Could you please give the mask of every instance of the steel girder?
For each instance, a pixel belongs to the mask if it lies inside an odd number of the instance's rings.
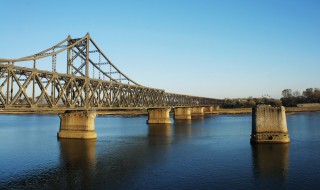
[[[0,106],[3,110],[24,111],[59,110],[83,110],[94,109],[98,110],[113,109],[131,109],[136,108],[169,107],[184,106],[182,107],[201,106],[209,106],[221,104],[222,100],[209,98],[192,96],[179,94],[167,93],[164,90],[146,87],[140,85],[128,77],[117,68],[105,55],[88,34],[82,38],[73,39],[69,36],[64,40],[53,46],[36,54],[16,59],[0,59]],[[59,73],[56,71],[57,55],[61,55],[63,52],[67,52],[67,60],[62,63],[67,65],[66,72]],[[37,69],[38,61],[51,57],[52,57],[52,71],[42,70]],[[34,65],[25,67],[16,65],[22,62],[30,62]],[[98,56],[90,55],[98,52]],[[93,72],[91,76],[89,73],[89,69]],[[98,79],[95,74],[95,70],[98,74]]]
[[[65,74],[61,74],[53,72],[15,66],[4,64],[0,64],[0,108],[11,110],[19,110],[23,111],[30,110],[80,110],[93,109],[100,110],[114,108],[137,108],[160,107],[165,106],[165,91],[158,89],[148,88],[140,86],[93,79]],[[88,91],[86,94],[86,86],[88,86]]]
[[[166,95],[165,100],[166,98],[166,104],[167,106],[176,107],[184,107],[203,106],[207,106],[220,105],[222,102],[222,100],[209,98],[193,96],[186,95],[180,94],[169,93],[165,93]]]
[[[167,107],[166,106],[174,107],[181,106],[187,107],[194,106],[200,106],[219,105],[221,100],[208,98],[184,95],[180,94],[166,93],[164,90],[107,81],[65,74],[15,66],[14,65],[0,64],[0,108],[11,110],[19,110],[23,111],[32,110],[81,110],[92,109],[101,110],[115,108],[113,109],[134,108]],[[89,91],[86,93],[86,88]]]

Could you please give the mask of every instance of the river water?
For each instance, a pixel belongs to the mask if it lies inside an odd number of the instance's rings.
[[[249,141],[251,130],[251,115],[212,115],[186,122],[174,122],[168,126],[146,125],[146,116],[134,117],[100,116],[96,118],[95,123],[98,138],[94,140],[73,140],[69,139],[57,140],[57,134],[59,127],[59,117],[54,115],[0,115],[0,189],[320,189],[320,113],[301,113],[287,116],[288,129],[291,140],[291,144],[250,145]]]

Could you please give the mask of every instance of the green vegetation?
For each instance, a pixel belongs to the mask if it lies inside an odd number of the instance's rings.
[[[255,98],[249,97],[250,98],[232,99],[225,99],[222,105],[222,108],[251,108],[258,104],[268,104],[272,106],[281,106],[281,104],[280,100],[275,99],[266,97],[259,98]]]
[[[320,89],[318,88],[307,88],[306,90],[302,92],[302,94],[298,91],[294,91],[294,92],[290,89],[284,89],[282,92],[282,96],[284,96],[280,99],[281,101],[283,106],[290,107],[294,107],[298,105],[296,104],[309,103],[320,103]]]
[[[268,96],[260,98],[251,98],[253,97],[245,98],[229,99],[225,99],[222,105],[220,106],[223,108],[251,108],[258,104],[268,104],[272,106],[282,106],[280,105],[287,107],[296,107],[298,103],[299,104],[308,103],[320,103],[320,89],[318,88],[307,88],[306,90],[301,93],[298,91],[293,91],[290,89],[284,89],[282,92],[282,98],[279,100],[271,98]]]

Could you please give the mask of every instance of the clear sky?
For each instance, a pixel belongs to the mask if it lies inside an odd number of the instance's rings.
[[[16,58],[36,53],[66,38],[69,34],[73,37],[82,37],[88,32],[113,63],[128,76],[142,85],[164,89],[169,92],[179,93],[217,98],[260,97],[265,94],[277,98],[281,98],[281,91],[286,88],[301,91],[309,87],[320,87],[320,1],[316,0],[220,0],[121,0],[59,1],[12,0],[8,1],[0,1],[0,58]],[[65,63],[58,63],[57,67],[65,67]]]

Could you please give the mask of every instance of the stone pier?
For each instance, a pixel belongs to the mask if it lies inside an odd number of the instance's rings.
[[[214,106],[213,107],[213,112],[218,112],[218,111],[220,108],[220,106],[218,105]]]
[[[219,105],[214,105],[216,106],[213,106],[212,114],[219,114],[219,111],[217,111],[221,108],[220,107]]]
[[[250,142],[253,143],[286,143],[290,142],[287,127],[285,109],[283,106],[279,107],[272,107],[269,105],[259,105],[252,109],[252,132]]]
[[[178,107],[174,108],[174,119],[177,120],[190,120],[191,118],[191,108],[185,107]]]
[[[203,116],[204,114],[204,107],[193,107],[191,111],[191,115],[194,116]]]
[[[213,112],[213,106],[207,106],[205,107],[204,108],[204,113],[207,114],[212,114]]]
[[[166,124],[164,123],[170,124],[171,122],[169,113],[171,109],[172,108],[152,108],[148,109],[148,118],[147,123],[150,124]]]
[[[82,111],[80,112],[68,112],[59,115],[60,119],[60,130],[58,133],[58,138],[62,138],[81,139],[93,139],[97,138],[97,133],[96,135],[95,129],[94,122],[96,115],[95,111]]]

